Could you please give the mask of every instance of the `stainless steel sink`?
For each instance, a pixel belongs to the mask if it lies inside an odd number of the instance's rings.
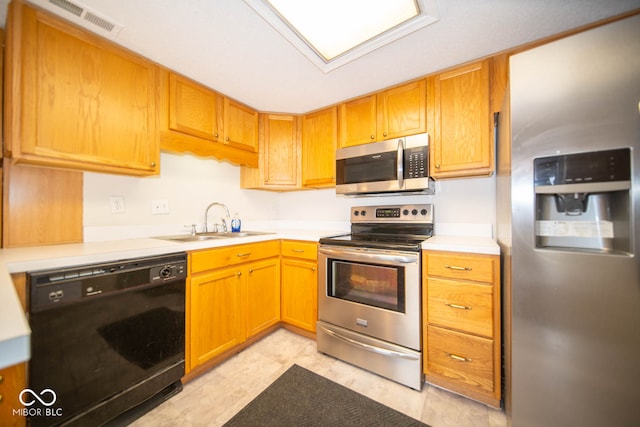
[[[187,234],[154,237],[155,239],[188,242],[193,242],[210,240],[235,238],[274,234],[270,232],[243,231],[241,232],[216,232],[196,233],[195,235]]]

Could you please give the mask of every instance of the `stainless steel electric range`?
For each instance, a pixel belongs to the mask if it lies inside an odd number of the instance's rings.
[[[421,344],[421,243],[433,235],[433,206],[428,204],[353,207],[351,211],[351,233],[340,236],[321,238],[317,261],[319,267],[317,342],[318,351],[328,354],[418,390],[422,386]]]

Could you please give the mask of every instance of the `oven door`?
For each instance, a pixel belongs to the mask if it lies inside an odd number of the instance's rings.
[[[420,257],[418,252],[397,251],[321,245],[319,249],[319,281],[318,316],[319,320],[379,339],[420,351],[421,347],[420,332],[421,323],[420,308],[421,303],[420,280]]]

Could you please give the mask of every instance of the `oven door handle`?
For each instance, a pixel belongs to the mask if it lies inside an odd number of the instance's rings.
[[[397,149],[397,170],[398,184],[399,190],[403,190],[404,182],[404,140],[399,138]]]
[[[359,258],[359,260],[376,261],[383,261],[400,263],[405,264],[415,263],[419,260],[417,255],[407,255],[379,253],[369,253],[357,251],[352,251],[344,249],[337,250],[326,248],[320,248],[318,252],[337,258],[341,256],[355,256]]]
[[[420,360],[420,358],[414,355],[400,352],[375,346],[363,343],[344,336],[334,331],[328,329],[320,325],[316,326],[321,329],[326,333],[331,336],[361,349],[378,354],[389,357],[393,357],[406,359],[413,360]]]

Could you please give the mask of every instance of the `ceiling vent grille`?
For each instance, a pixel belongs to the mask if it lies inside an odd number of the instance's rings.
[[[116,25],[110,22],[105,19],[98,16],[89,11],[87,11],[84,16],[84,19],[89,22],[102,28],[109,32],[113,31]]]
[[[50,3],[59,7],[79,17],[81,16],[84,10],[83,8],[77,5],[66,0],[49,0]]]
[[[72,2],[68,0],[48,0],[49,3],[71,13],[77,17],[83,22],[91,24],[98,27],[103,30],[114,35],[120,32],[122,25],[117,24],[106,18],[105,18],[95,11],[91,10],[87,7],[77,2]]]

